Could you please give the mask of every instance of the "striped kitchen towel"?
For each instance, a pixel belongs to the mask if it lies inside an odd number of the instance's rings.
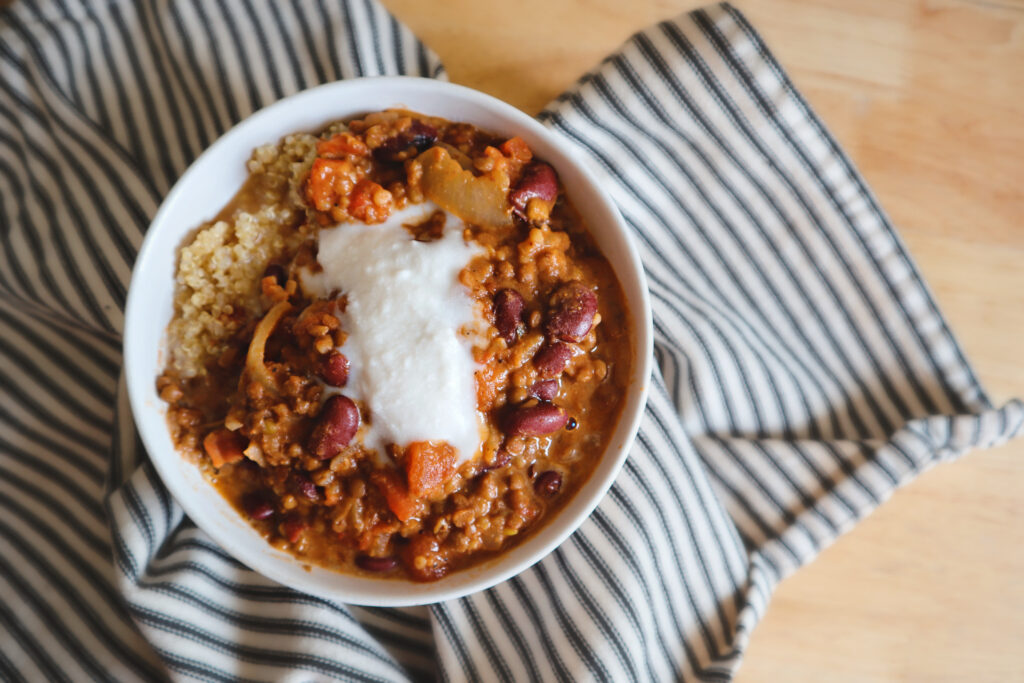
[[[542,121],[570,141],[598,171],[640,244],[653,298],[658,368],[636,446],[615,485],[587,523],[552,555],[514,580],[462,600],[416,609],[360,609],[286,590],[234,561],[187,520],[161,484],[136,438],[119,374],[123,306],[133,258],[159,202],[192,159],[235,122],[281,97],[318,83],[357,76],[404,74],[445,77],[438,59],[372,0],[265,2],[257,0],[19,0],[0,12],[0,659],[4,680],[430,680],[729,680],[774,587],[918,473],[939,461],[1004,441],[1022,430],[1024,403],[992,407],[895,232],[863,181],[743,16],[727,4],[693,13],[641,32],[540,114]]]

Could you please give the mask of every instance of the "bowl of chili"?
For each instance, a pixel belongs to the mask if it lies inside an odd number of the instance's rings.
[[[650,304],[642,267],[627,228],[596,174],[565,139],[500,100],[460,86],[424,79],[389,77],[336,82],[287,97],[240,122],[199,157],[171,190],[152,222],[134,268],[126,309],[125,366],[131,407],[143,442],[166,487],[198,526],[245,565],[295,590],[356,604],[397,606],[449,600],[495,585],[539,561],[583,523],[610,487],[628,454],[643,411],[652,361]]]

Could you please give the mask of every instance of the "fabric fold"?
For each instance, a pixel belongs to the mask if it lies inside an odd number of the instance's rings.
[[[657,369],[638,439],[618,480],[591,518],[549,557],[509,582],[460,600],[409,610],[353,607],[287,590],[238,563],[190,522],[159,481],[134,430],[120,369],[122,310],[134,254],[162,197],[194,158],[234,123],[286,94],[340,78],[392,74],[446,77],[438,58],[373,0],[252,2],[21,0],[0,15],[0,362],[0,679],[226,680],[730,680],[778,581],[799,568],[923,470],[976,448],[994,446],[1024,432],[1024,402],[992,407],[893,226],[853,166],[744,17],[728,3],[695,12],[639,32],[542,112],[539,118],[593,167],[634,233],[649,278],[655,323]]]

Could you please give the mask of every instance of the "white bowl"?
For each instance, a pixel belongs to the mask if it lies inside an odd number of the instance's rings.
[[[648,292],[639,257],[617,209],[601,190],[594,176],[563,141],[531,118],[503,101],[464,87],[428,79],[389,77],[338,81],[298,93],[257,112],[226,133],[191,165],[164,200],[148,231],[134,267],[126,308],[124,359],[131,405],[143,442],[165,485],[192,520],[222,547],[245,565],[291,588],[325,598],[363,605],[390,606],[424,604],[460,597],[492,586],[525,570],[552,551],[584,521],[605,494],[626,459],[644,408],[652,361],[652,326]],[[607,451],[587,482],[564,508],[521,544],[494,559],[432,583],[356,577],[313,566],[311,572],[299,559],[271,547],[202,477],[197,467],[181,458],[173,446],[166,421],[166,406],[156,393],[155,381],[167,359],[165,333],[172,315],[175,256],[186,234],[218,213],[247,177],[246,164],[254,148],[297,131],[317,131],[330,121],[397,106],[502,133],[521,136],[541,158],[551,163],[621,282],[632,318],[634,358],[624,409]]]

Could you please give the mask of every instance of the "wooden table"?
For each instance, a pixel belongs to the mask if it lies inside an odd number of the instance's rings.
[[[761,33],[798,86],[852,156],[900,230],[994,401],[1024,394],[1024,2],[1017,0],[940,2],[812,0],[739,0],[735,3]],[[764,620],[754,633],[738,681],[1024,681],[1024,440],[928,472],[779,588]],[[683,0],[448,0],[429,4],[415,0],[384,0],[384,4],[440,55],[453,81],[491,93],[533,114],[638,29],[706,3]]]

